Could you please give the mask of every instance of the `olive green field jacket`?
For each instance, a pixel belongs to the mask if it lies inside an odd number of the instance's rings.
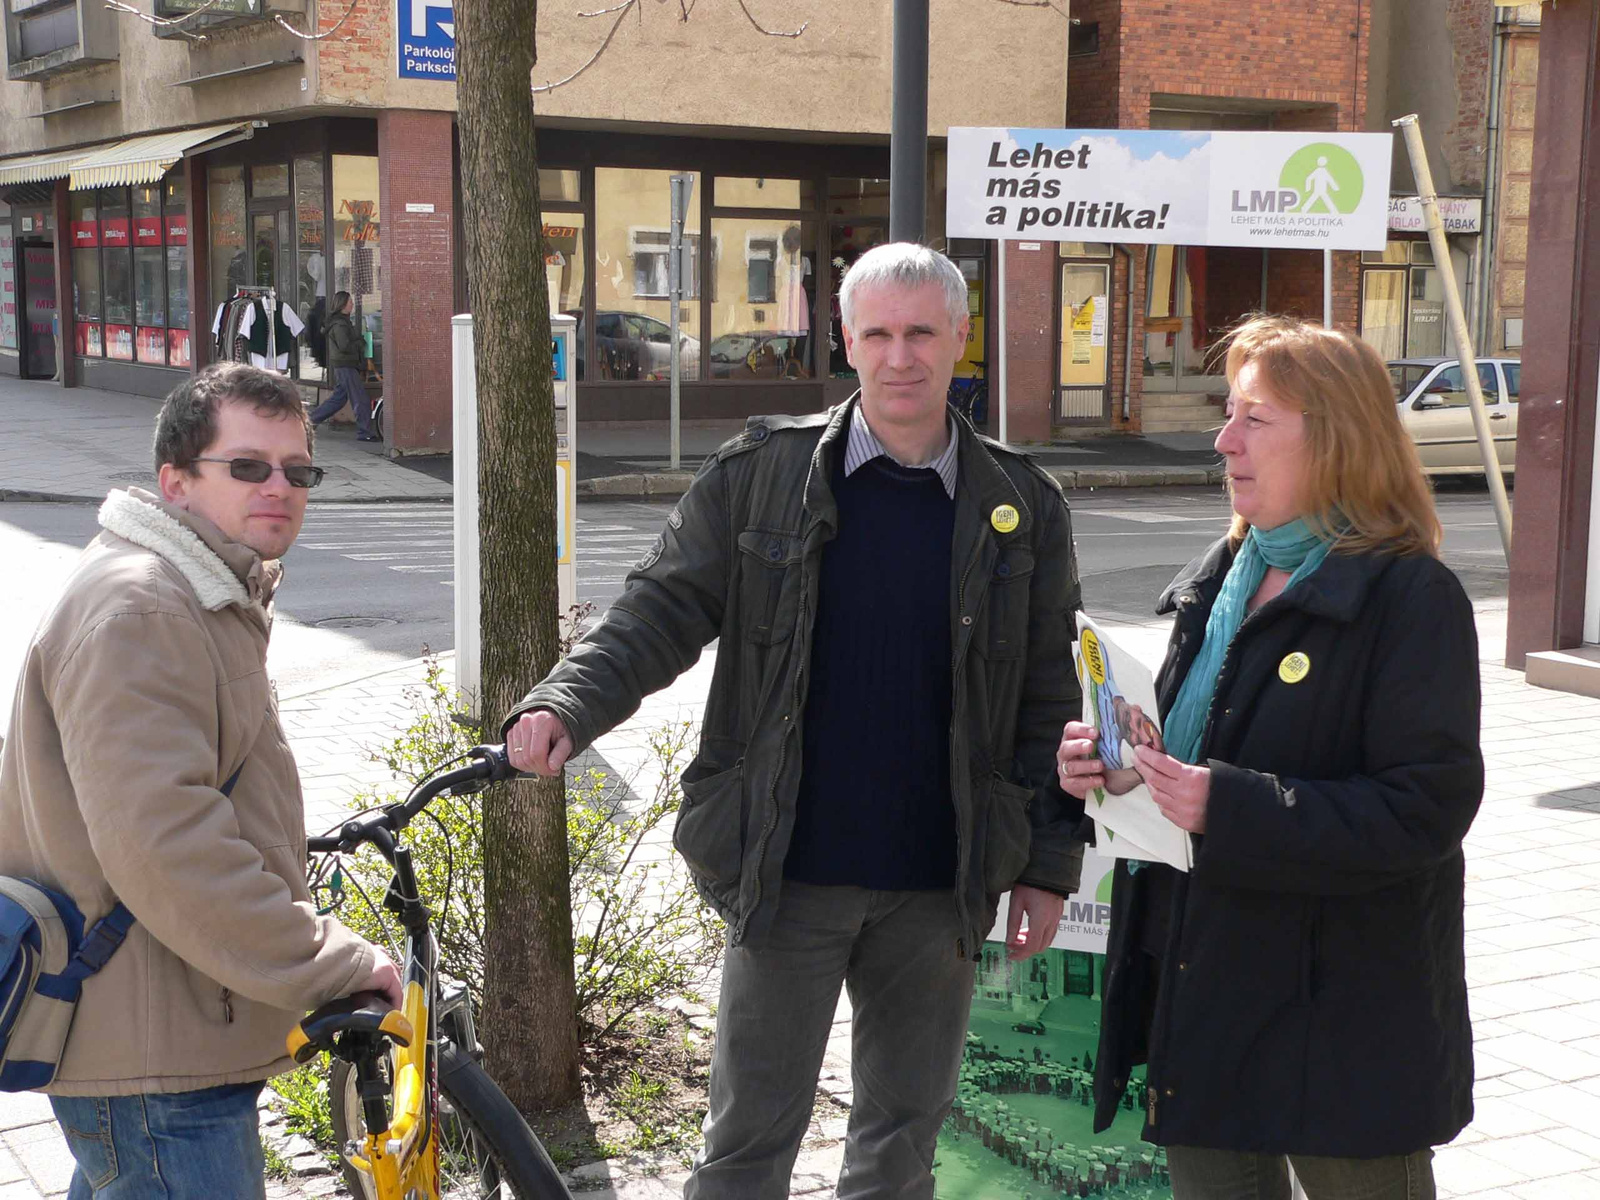
[[[652,548],[628,575],[624,592],[567,658],[516,707],[505,724],[534,709],[549,709],[563,721],[578,752],[633,714],[642,700],[694,665],[706,644],[719,643],[698,753],[682,776],[683,797],[673,838],[705,899],[729,924],[734,942],[759,945],[771,923],[796,813],[806,695],[823,549],[837,530],[838,512],[829,484],[857,399],[827,412],[797,417],[760,416],[708,458]],[[993,923],[1000,895],[1021,882],[1066,895],[1077,887],[1083,847],[1073,836],[1079,817],[1055,785],[1055,756],[1064,723],[1082,712],[1071,652],[1080,591],[1068,506],[1058,485],[1028,458],[980,436],[958,416],[958,475],[950,598],[953,662],[951,784],[958,834],[956,901],[965,932],[957,952],[975,959]]]

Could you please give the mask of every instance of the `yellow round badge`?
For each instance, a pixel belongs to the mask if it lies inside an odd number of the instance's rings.
[[[1303,680],[1308,675],[1311,668],[1311,661],[1305,653],[1296,651],[1289,654],[1282,659],[1279,669],[1279,676],[1282,681],[1288,684],[1295,684]]]
[[[1084,629],[1080,637],[1080,654],[1092,680],[1098,685],[1103,686],[1106,682],[1107,674],[1103,648],[1092,630]]]
[[[1002,504],[993,509],[991,516],[991,523],[994,529],[1001,533],[1009,533],[1016,529],[1020,522],[1020,516],[1016,508],[1010,505]]]

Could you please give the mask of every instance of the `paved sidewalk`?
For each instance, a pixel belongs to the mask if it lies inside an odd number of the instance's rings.
[[[1600,701],[1532,688],[1496,661],[1504,642],[1504,601],[1478,604],[1484,696],[1483,745],[1489,769],[1486,799],[1467,841],[1468,971],[1477,1044],[1477,1119],[1436,1161],[1440,1196],[1556,1200],[1600,1197]],[[354,788],[383,777],[359,752],[393,735],[407,710],[404,691],[422,678],[416,663],[282,698],[284,720],[304,773],[309,827],[333,823]],[[0,1200],[38,1200],[63,1194],[71,1169],[44,1099],[29,1095],[0,1095]],[[713,660],[709,652],[682,680],[648,701],[635,718],[600,742],[593,755],[642,795],[653,789],[646,738],[665,721],[697,720]],[[821,1081],[819,1113],[797,1166],[793,1195],[828,1193],[840,1165],[844,1118],[850,1099],[847,1003],[841,1002]],[[578,1179],[596,1200],[660,1200],[679,1193],[683,1172],[646,1163],[614,1161],[582,1167]],[[1160,624],[1121,627],[1132,651],[1144,658],[1159,656],[1166,636]],[[332,1183],[326,1177],[308,1184],[274,1186],[272,1196],[321,1195]],[[669,854],[664,830],[656,851]]]
[[[151,443],[159,400],[87,388],[64,389],[55,384],[0,377],[0,500],[100,501],[111,488],[133,484],[154,488]],[[579,431],[578,493],[583,496],[681,496],[704,458],[743,427],[743,421],[698,421],[684,423],[679,471],[670,470],[665,423],[624,423]],[[1143,436],[1101,436],[1034,449],[1037,457],[1067,487],[1199,485],[1221,482],[1221,470],[1206,433]],[[447,456],[388,458],[383,444],[357,443],[352,425],[326,425],[318,433],[316,458],[328,475],[311,497],[315,503],[447,500],[452,495],[450,461]]]

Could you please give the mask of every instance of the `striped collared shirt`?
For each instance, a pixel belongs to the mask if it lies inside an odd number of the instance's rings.
[[[844,472],[847,477],[864,464],[881,455],[889,457],[903,467],[910,469],[932,469],[938,474],[949,497],[954,500],[956,488],[958,440],[952,419],[947,425],[948,441],[942,452],[931,461],[920,463],[905,463],[893,458],[870,429],[864,416],[861,406],[857,403],[851,419],[845,456]]]

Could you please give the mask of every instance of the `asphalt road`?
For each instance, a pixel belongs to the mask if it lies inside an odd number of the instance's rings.
[[[449,506],[435,504],[313,505],[298,543],[286,557],[287,581],[280,593],[270,664],[284,695],[381,669],[431,650],[453,647],[452,517]],[[1071,502],[1086,606],[1097,616],[1126,623],[1152,623],[1155,598],[1178,570],[1227,528],[1228,504],[1216,489],[1129,489],[1074,494]],[[0,600],[0,693],[9,698],[30,633],[96,527],[93,505],[0,504]],[[653,541],[671,505],[636,501],[591,501],[580,504],[578,519],[579,597],[603,608],[620,593],[624,576]],[[1503,602],[1507,576],[1487,495],[1480,486],[1445,484],[1437,499],[1446,530],[1445,557],[1478,603]],[[6,724],[9,704],[0,705],[0,725]]]

